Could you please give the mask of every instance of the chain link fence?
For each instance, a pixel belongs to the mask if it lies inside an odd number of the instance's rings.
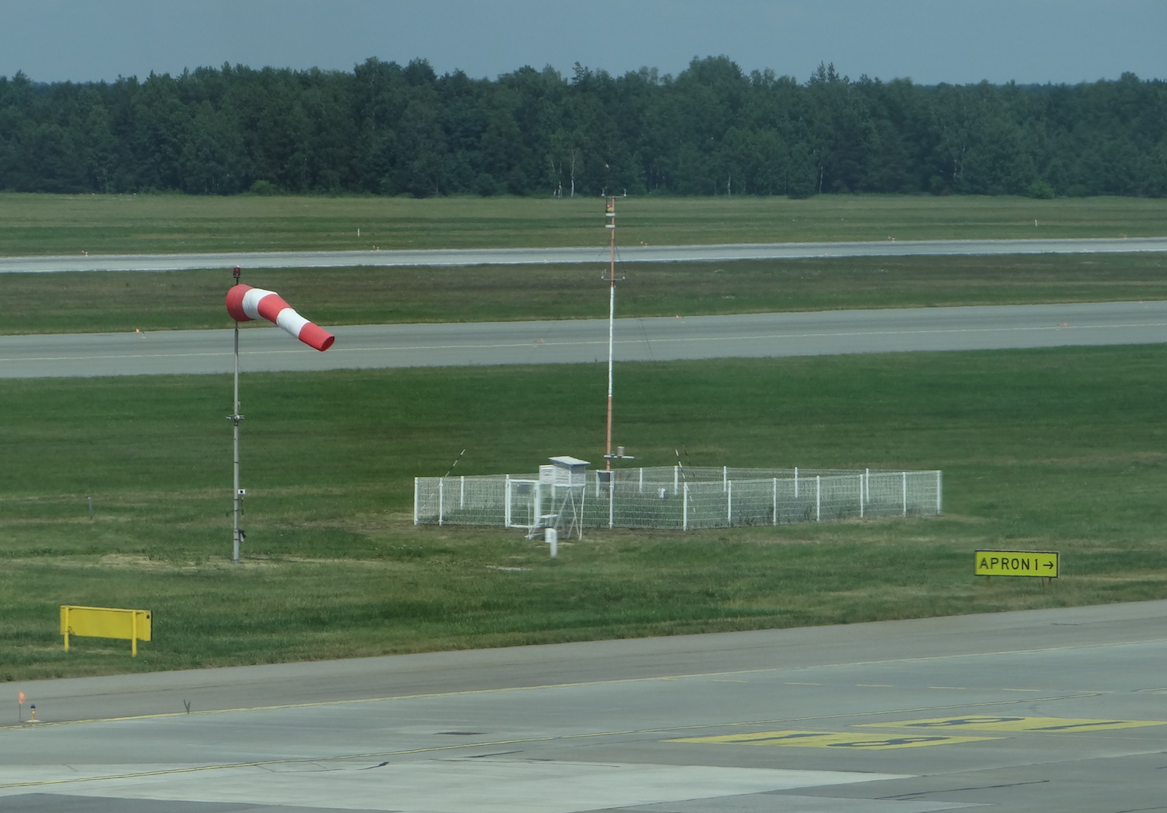
[[[782,470],[675,466],[588,472],[583,486],[569,487],[541,483],[539,474],[415,478],[414,524],[495,526],[526,529],[532,536],[542,528],[555,528],[568,532],[585,528],[671,529],[681,530],[788,524],[871,518],[939,516],[942,511],[942,473],[938,471],[861,471],[786,469]]]

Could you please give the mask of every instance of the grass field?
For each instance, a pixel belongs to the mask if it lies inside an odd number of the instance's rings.
[[[230,380],[220,377],[9,381],[1,388],[0,501],[0,679],[108,673],[614,637],[845,622],[1167,597],[1165,433],[1163,375],[1167,346],[1145,346],[622,365],[616,437],[647,465],[671,465],[677,448],[692,465],[943,468],[946,516],[933,520],[887,521],[697,533],[592,532],[550,561],[543,545],[502,530],[411,526],[412,477],[441,475],[464,447],[459,474],[528,470],[551,454],[594,456],[603,445],[603,366],[364,371],[247,376],[244,408],[245,563],[230,566]],[[127,642],[76,638],[67,657],[56,629],[60,603],[144,607],[155,612],[155,639],[131,662]],[[972,576],[972,552],[977,546],[1062,551],[1064,577],[1049,587],[1027,580],[980,580]]]
[[[619,268],[618,316],[633,317],[861,308],[918,307],[1167,299],[1167,254],[866,258],[708,263],[628,264]],[[322,325],[547,319],[607,318],[608,288],[597,265],[450,268],[246,270],[244,281],[276,290]],[[0,300],[8,305],[0,334],[227,328],[233,326],[222,303],[232,278],[227,270],[145,273],[0,274]]]
[[[597,532],[562,546],[559,560],[517,532],[470,528],[414,528],[411,521],[412,478],[443,474],[464,447],[458,474],[520,472],[562,452],[597,460],[603,441],[605,370],[600,366],[361,371],[246,376],[243,434],[246,542],[242,566],[231,566],[230,382],[226,377],[8,380],[0,390],[5,426],[0,439],[0,681],[630,636],[848,622],[1167,597],[1165,426],[1161,377],[1167,346],[1097,348],[620,365],[616,439],[647,465],[705,465],[944,469],[946,514],[940,519],[761,528],[701,533]],[[0,195],[0,255],[138,252],[604,244],[599,201],[122,197]],[[618,313],[633,316],[843,308],[1153,299],[1167,298],[1161,255],[866,259],[624,266]],[[629,199],[618,202],[622,244],[897,239],[1162,235],[1167,202],[1129,199],[875,198],[826,196],[812,199]],[[608,302],[596,268],[246,270],[249,284],[275,288],[321,324],[602,317]],[[221,299],[230,279],[226,271],[164,274],[0,275],[0,297],[8,306],[1,333],[229,327]],[[61,602],[153,609],[156,638],[131,662],[126,642],[76,638],[68,657],[61,650],[56,609]],[[972,551],[979,546],[1062,551],[1064,577],[1053,585],[972,577]]]
[[[174,195],[100,196],[29,195],[0,193],[0,256],[289,250],[342,250],[607,245],[601,199],[450,198],[424,199],[357,197],[190,197]],[[798,200],[779,198],[630,198],[617,201],[620,245],[867,240],[1161,236],[1167,233],[1167,201],[1130,198],[1083,198],[1046,201],[1008,197],[827,196]]]

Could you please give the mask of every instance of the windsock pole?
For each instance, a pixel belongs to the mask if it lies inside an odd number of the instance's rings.
[[[232,562],[237,565],[240,560],[240,511],[241,505],[240,482],[240,462],[239,425],[242,417],[239,413],[240,408],[239,393],[239,323],[236,319],[234,330],[234,387],[233,410],[231,418],[233,422],[233,483],[234,487],[233,508],[233,555]],[[241,269],[237,265],[233,272],[234,284],[239,285]]]
[[[234,393],[233,414],[227,417],[234,423],[234,483],[233,563],[238,564],[240,560],[240,548],[246,537],[239,525],[242,500],[246,490],[240,488],[239,467],[239,424],[243,417],[239,412],[239,322],[263,318],[278,326],[303,343],[323,353],[333,345],[335,336],[306,319],[293,309],[276,292],[251,287],[240,282],[240,269],[237,265],[233,271],[234,284],[228,291],[225,302],[228,313],[235,321],[234,340]]]

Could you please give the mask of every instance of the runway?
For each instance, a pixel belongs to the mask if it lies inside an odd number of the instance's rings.
[[[631,319],[616,320],[614,354],[618,362],[744,357],[748,358],[893,352],[998,349],[1167,342],[1167,302],[1150,302],[913,309]],[[607,362],[607,320],[576,321],[346,326],[333,328],[338,342],[322,354],[295,342],[275,326],[258,326],[241,331],[241,369],[247,372],[485,365],[553,364]],[[0,378],[109,376],[169,374],[223,374],[233,371],[232,330],[99,334],[0,336]]]
[[[291,252],[246,252],[195,254],[0,257],[0,273],[48,273],[74,271],[171,271],[228,268],[238,265],[248,268],[309,268],[571,264],[607,261],[608,248],[592,247]],[[668,246],[627,246],[619,248],[619,262],[719,262],[739,260],[772,260],[840,257],[874,257],[1167,252],[1167,237],[1141,238],[889,241]]]
[[[1167,743],[1167,684],[1160,668],[1167,653],[1167,601],[842,626],[429,654],[359,660],[9,684],[37,705],[39,724],[0,728],[0,808],[13,813],[256,813],[305,813],[338,810],[444,813],[569,813],[600,810],[645,813],[918,813],[974,807],[1025,813],[1094,813],[1162,809]]]

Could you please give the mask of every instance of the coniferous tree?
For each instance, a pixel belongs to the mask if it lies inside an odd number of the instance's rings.
[[[191,194],[320,193],[530,195],[570,196],[609,193],[698,195],[808,195],[835,193],[883,193],[1167,196],[1167,83],[1124,74],[1117,80],[1075,85],[916,85],[909,80],[850,79],[822,63],[805,82],[763,71],[746,75],[728,56],[695,59],[675,78],[647,68],[617,76],[577,64],[566,78],[553,69],[524,67],[491,80],[470,78],[460,71],[439,76],[423,58],[403,65],[371,58],[348,72],[222,66],[94,84],[36,84],[23,74],[0,78],[0,190],[71,192],[177,191]]]

